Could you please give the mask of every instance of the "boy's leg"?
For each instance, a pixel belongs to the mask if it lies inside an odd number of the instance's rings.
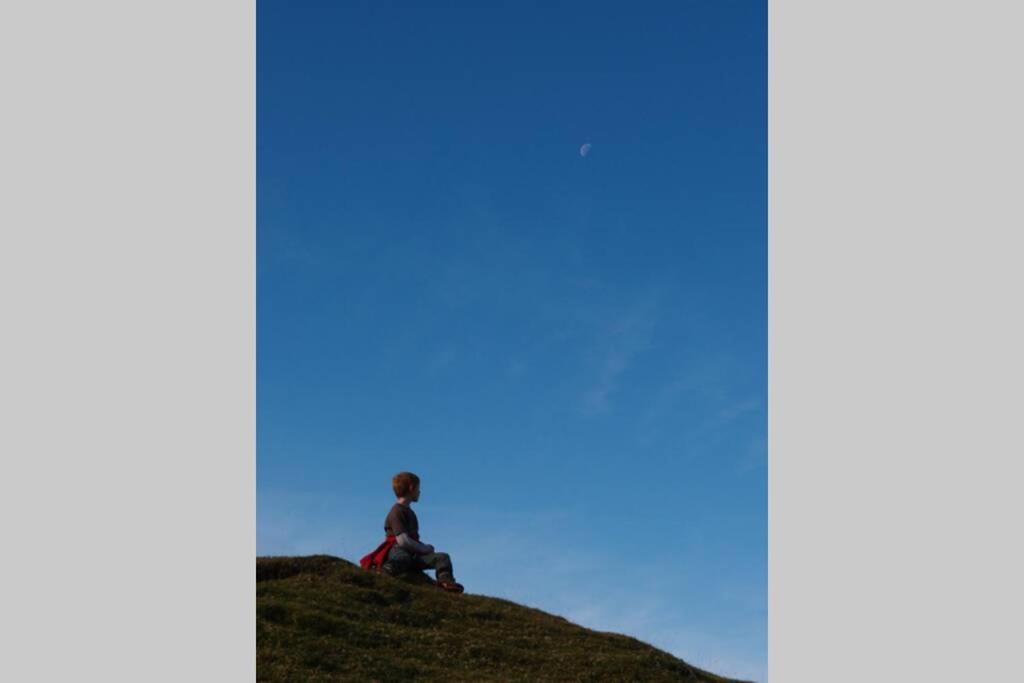
[[[387,558],[382,567],[383,571],[393,576],[398,576],[407,572],[420,569],[418,565],[416,557],[401,547],[394,545],[389,551]]]
[[[447,582],[454,583],[453,569],[450,557],[447,553],[442,553],[436,552],[417,556],[416,558],[423,568],[433,568],[436,573],[436,578],[438,582]]]

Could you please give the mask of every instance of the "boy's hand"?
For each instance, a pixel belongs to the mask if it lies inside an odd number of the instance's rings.
[[[423,554],[427,554],[434,553],[435,551],[434,546],[430,544],[425,544],[426,550],[427,551]]]

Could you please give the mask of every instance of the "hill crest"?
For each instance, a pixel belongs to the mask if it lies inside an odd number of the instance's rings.
[[[448,595],[420,578],[399,579],[368,572],[343,559],[327,555],[257,558],[257,681],[429,681],[701,681],[720,683],[734,681],[702,670],[632,637],[590,630],[553,615],[503,599],[471,594]]]

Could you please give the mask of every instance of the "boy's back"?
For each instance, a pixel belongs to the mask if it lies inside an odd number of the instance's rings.
[[[386,517],[384,526],[386,535],[395,536],[405,533],[413,539],[419,542],[418,524],[418,520],[411,506],[396,502],[389,511]]]

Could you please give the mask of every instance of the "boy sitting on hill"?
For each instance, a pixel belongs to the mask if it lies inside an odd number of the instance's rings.
[[[411,503],[420,500],[420,481],[418,476],[410,472],[401,472],[392,479],[392,485],[397,501],[389,512],[385,520],[386,539],[377,549],[362,559],[360,564],[366,569],[378,569],[395,576],[408,572],[430,568],[435,569],[438,586],[447,591],[455,593],[462,593],[465,588],[454,580],[451,560],[448,554],[435,552],[434,546],[420,542],[417,517],[411,508]]]

